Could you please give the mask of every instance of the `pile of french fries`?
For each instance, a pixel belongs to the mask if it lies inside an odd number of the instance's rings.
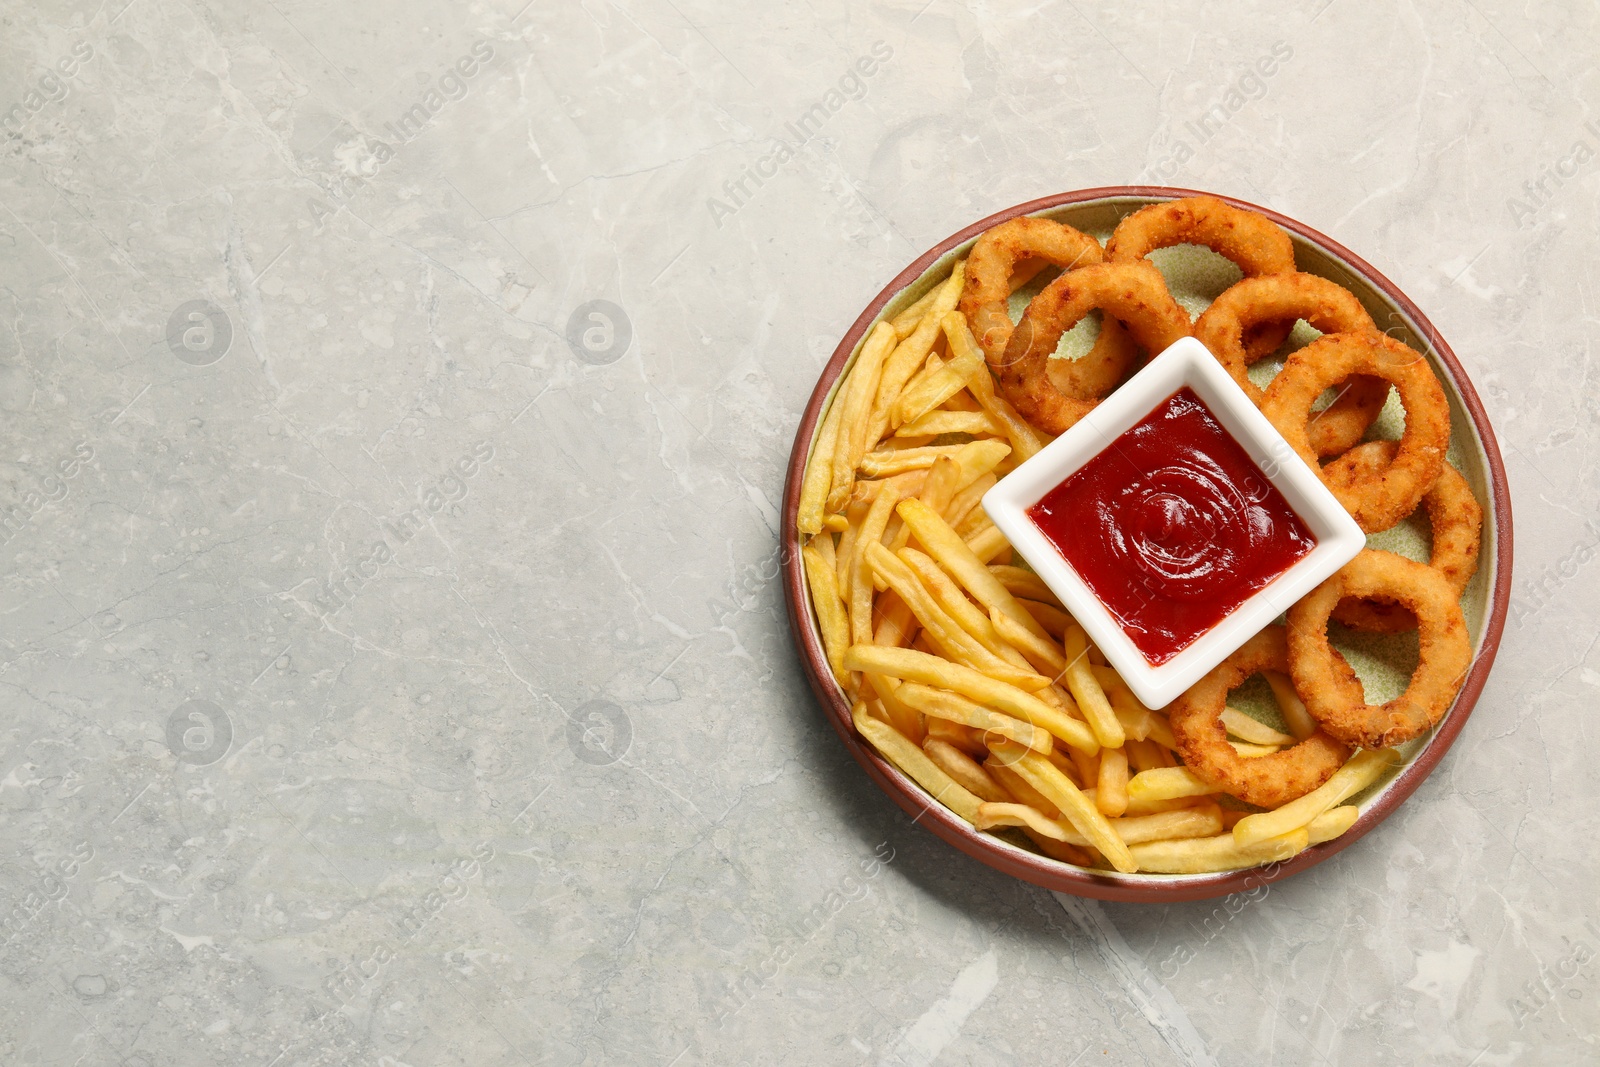
[[[1048,857],[1087,868],[1182,874],[1227,870],[1280,861],[1349,829],[1359,810],[1342,802],[1372,785],[1389,765],[1392,751],[1361,752],[1316,791],[1273,811],[1249,813],[1179,763],[1167,718],[1143,706],[1035,573],[1012,562],[1012,548],[978,505],[987,489],[1048,442],[999,395],[958,303],[965,263],[957,263],[948,279],[894,317],[873,326],[834,395],[805,469],[798,513],[805,573],[830,668],[849,700],[856,729],[876,750],[949,809],[981,831],[1020,832]],[[1241,755],[1266,755],[1315,730],[1287,677],[1269,678],[1293,737],[1231,708],[1223,717]]]

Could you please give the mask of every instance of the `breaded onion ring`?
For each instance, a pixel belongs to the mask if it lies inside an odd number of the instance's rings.
[[[1393,462],[1377,473],[1336,484],[1323,480],[1366,533],[1387,530],[1413,512],[1440,475],[1450,435],[1450,410],[1444,391],[1423,355],[1385,334],[1328,334],[1291,355],[1267,391],[1260,409],[1307,464],[1320,471],[1308,431],[1312,405],[1324,389],[1361,373],[1384,379],[1397,387],[1405,412],[1405,430]]]
[[[1348,748],[1321,730],[1290,748],[1261,757],[1243,758],[1226,739],[1227,732],[1220,719],[1229,692],[1251,675],[1264,670],[1286,671],[1289,663],[1285,628],[1274,625],[1259,633],[1182,695],[1169,709],[1170,724],[1185,765],[1197,775],[1247,803],[1271,809],[1300,797],[1325,783],[1349,756]]]
[[[1136,353],[1131,346],[1102,352],[1100,343],[1086,356],[1073,360],[1051,360],[1062,335],[1096,307],[1103,311],[1106,328],[1120,322],[1138,345],[1155,354],[1192,332],[1188,314],[1173,300],[1159,271],[1147,262],[1095,265],[1064,273],[1049,284],[1032,300],[1009,340],[997,372],[1004,394],[1023,416],[1047,433],[1060,434],[1080,419],[1118,385],[1131,366]]]
[[[1456,590],[1440,572],[1426,565],[1389,552],[1367,549],[1287,612],[1290,675],[1309,712],[1332,737],[1354,747],[1377,748],[1394,746],[1416,738],[1440,721],[1461,687],[1472,660],[1472,649]],[[1339,602],[1347,597],[1374,598],[1403,605],[1417,618],[1419,633],[1419,663],[1404,694],[1380,706],[1368,705],[1359,679],[1344,657],[1329,645],[1326,629],[1329,616]]]
[[[1245,340],[1254,326],[1304,319],[1321,333],[1378,333],[1375,324],[1359,300],[1346,289],[1327,279],[1304,273],[1286,273],[1243,279],[1218,296],[1195,323],[1195,334],[1258,406],[1266,394],[1249,379],[1246,368],[1259,357],[1249,350]],[[1341,396],[1309,422],[1310,445],[1318,456],[1338,455],[1353,447],[1380,413],[1389,393],[1389,383],[1380,378],[1360,376],[1351,379]]]
[[[1134,262],[1155,250],[1181,244],[1200,244],[1232,261],[1247,278],[1295,271],[1294,245],[1286,232],[1262,214],[1235,207],[1215,197],[1199,196],[1150,205],[1122,219],[1105,247],[1107,262]],[[1294,324],[1259,320],[1246,337],[1246,347],[1255,360],[1269,355],[1283,343]]]
[[[1432,527],[1432,546],[1429,565],[1444,576],[1459,597],[1478,567],[1483,511],[1465,478],[1446,461],[1435,484],[1422,499]],[[1398,604],[1369,600],[1345,599],[1334,609],[1333,618],[1351,628],[1371,632],[1403,632],[1418,628],[1412,614]],[[1379,440],[1360,445],[1323,468],[1326,480],[1331,484],[1345,484],[1377,476],[1392,463],[1398,447],[1395,441]]]
[[[1035,259],[1068,270],[1103,262],[1103,251],[1097,239],[1068,226],[1047,219],[1025,216],[1005,221],[980,235],[968,256],[964,286],[958,305],[991,366],[998,366],[1014,328],[1007,309],[1012,277],[1020,261]],[[1109,341],[1103,331],[1098,345]]]

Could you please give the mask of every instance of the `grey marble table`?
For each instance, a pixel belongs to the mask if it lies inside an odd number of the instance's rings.
[[[1580,1064],[1600,1059],[1594,699],[1600,697],[1595,239],[1600,175],[1600,19],[1593,4],[1346,0],[1153,5],[902,0],[785,3],[112,0],[103,5],[8,0],[0,10],[0,1064],[35,1065],[872,1064]],[[970,862],[901,816],[845,755],[804,685],[774,581],[779,499],[796,417],[835,339],[877,288],[931,243],[995,209],[1055,191],[1140,180],[1212,189],[1274,206],[1337,237],[1406,288],[1453,342],[1501,434],[1517,516],[1517,605],[1494,675],[1458,745],[1413,800],[1355,848],[1256,899],[1151,908],[1061,899]]]

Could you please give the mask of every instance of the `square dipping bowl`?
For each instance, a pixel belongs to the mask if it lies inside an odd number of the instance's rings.
[[[1150,708],[1165,707],[1366,547],[1366,535],[1312,470],[1295,452],[1210,352],[1195,338],[1185,338],[1172,345],[1044,449],[1001,480],[984,496],[981,504],[993,522],[1074,617],[1139,699]],[[1115,616],[1029,516],[1029,509],[1186,386],[1193,391],[1304,523],[1316,542],[1312,549],[1205,632],[1158,666],[1149,662]]]

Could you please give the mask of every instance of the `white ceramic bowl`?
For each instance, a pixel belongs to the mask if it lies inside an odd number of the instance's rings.
[[[1174,343],[1048,446],[1004,478],[983,497],[982,506],[1007,539],[1052,590],[1142,702],[1150,708],[1163,708],[1360,552],[1367,542],[1364,533],[1314,472],[1307,466],[1208,350],[1192,337]],[[1027,514],[1028,509],[1186,385],[1194,391],[1308,527],[1317,542],[1312,550],[1176,655],[1157,666],[1148,662],[1118,621]]]

